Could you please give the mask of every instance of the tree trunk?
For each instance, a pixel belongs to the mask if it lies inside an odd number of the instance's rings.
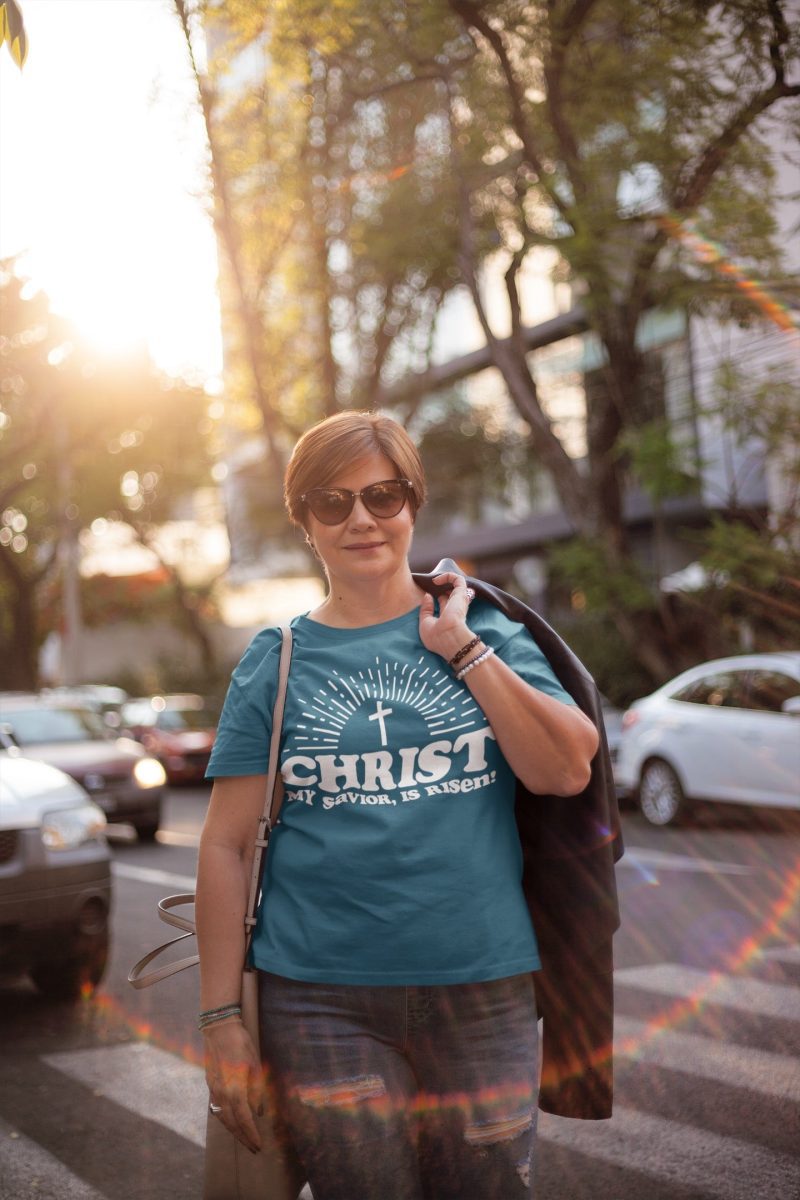
[[[2,662],[2,688],[9,690],[35,690],[38,686],[38,654],[36,589],[39,581],[32,583],[16,573],[4,572],[11,589],[9,632],[0,645],[0,658]],[[10,551],[5,550],[0,553],[0,563]]]

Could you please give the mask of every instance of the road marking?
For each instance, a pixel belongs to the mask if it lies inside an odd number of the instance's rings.
[[[615,981],[624,985],[630,985],[651,992],[724,1006],[753,1015],[800,1021],[800,990],[789,985],[769,983],[758,980],[705,971],[680,964],[663,963],[658,965],[626,968],[615,971]]]
[[[164,829],[160,829],[156,834],[156,839],[159,843],[171,845],[186,846],[195,848],[199,847],[200,841],[200,834],[190,832]]]
[[[57,1158],[42,1147],[0,1119],[0,1196],[5,1200],[15,1198],[39,1196],[57,1196],[61,1200],[105,1200],[104,1196],[79,1177],[74,1174]]]
[[[794,1058],[694,1035],[668,1031],[638,1020],[617,1015],[615,1019],[615,1055],[626,1062],[650,1064],[709,1080],[725,1083],[800,1104],[800,1072]]]
[[[798,1160],[791,1156],[692,1126],[652,1116],[615,1104],[613,1117],[608,1121],[579,1121],[563,1119],[544,1113],[539,1113],[539,1134],[542,1139],[616,1165],[626,1172],[637,1171],[694,1195],[724,1200],[753,1200],[756,1180],[760,1195],[788,1196],[797,1179]]]
[[[136,1042],[124,1045],[42,1055],[43,1062],[135,1114],[158,1123],[199,1146],[204,1146],[208,1098],[208,1092],[203,1069],[145,1042]]]
[[[169,887],[176,887],[186,891],[194,891],[196,886],[196,878],[172,873],[156,869],[133,866],[127,863],[113,862],[111,868],[113,874],[140,882]]]
[[[800,945],[795,945],[791,946],[781,946],[771,947],[762,951],[760,957],[790,964],[800,964]]]
[[[672,871],[692,871],[715,874],[746,875],[754,873],[755,868],[747,865],[722,862],[664,851],[634,846],[626,848],[625,854],[616,866],[629,869],[637,869],[641,867],[650,867]]]

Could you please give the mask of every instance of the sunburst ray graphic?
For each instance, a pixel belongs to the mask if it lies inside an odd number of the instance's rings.
[[[423,719],[431,737],[436,738],[476,726],[482,715],[471,696],[441,669],[426,665],[423,655],[414,666],[380,658],[377,654],[373,663],[353,672],[342,673],[334,669],[331,678],[308,698],[298,700],[308,724],[298,722],[291,738],[294,750],[307,751],[337,747],[342,733],[353,716],[361,710],[375,706],[375,711],[368,714],[368,719],[379,725],[382,746],[386,744],[386,719],[397,712],[389,706],[402,706],[418,713]]]

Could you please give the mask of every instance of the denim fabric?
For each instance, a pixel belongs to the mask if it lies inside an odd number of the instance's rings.
[[[374,987],[295,981],[267,973],[260,973],[262,1051],[316,1200],[522,1200],[531,1197],[538,1086],[538,1040],[532,976],[528,973],[494,981],[454,985]]]

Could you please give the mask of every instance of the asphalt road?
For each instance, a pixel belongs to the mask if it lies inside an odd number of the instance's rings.
[[[800,1194],[800,822],[714,810],[688,828],[670,832],[650,829],[636,815],[625,814],[627,853],[618,874],[623,920],[617,943],[616,1113],[610,1122],[586,1123],[541,1116],[537,1174],[537,1200],[792,1200]],[[200,1065],[200,1040],[192,1021],[197,1008],[197,972],[188,971],[152,989],[135,992],[125,981],[131,962],[171,933],[155,916],[158,897],[193,888],[197,838],[208,796],[206,788],[171,792],[161,842],[147,847],[122,829],[114,840],[115,901],[113,957],[98,996],[75,1006],[47,1003],[24,981],[0,987],[0,1200],[197,1200],[200,1184],[206,1096]]]

